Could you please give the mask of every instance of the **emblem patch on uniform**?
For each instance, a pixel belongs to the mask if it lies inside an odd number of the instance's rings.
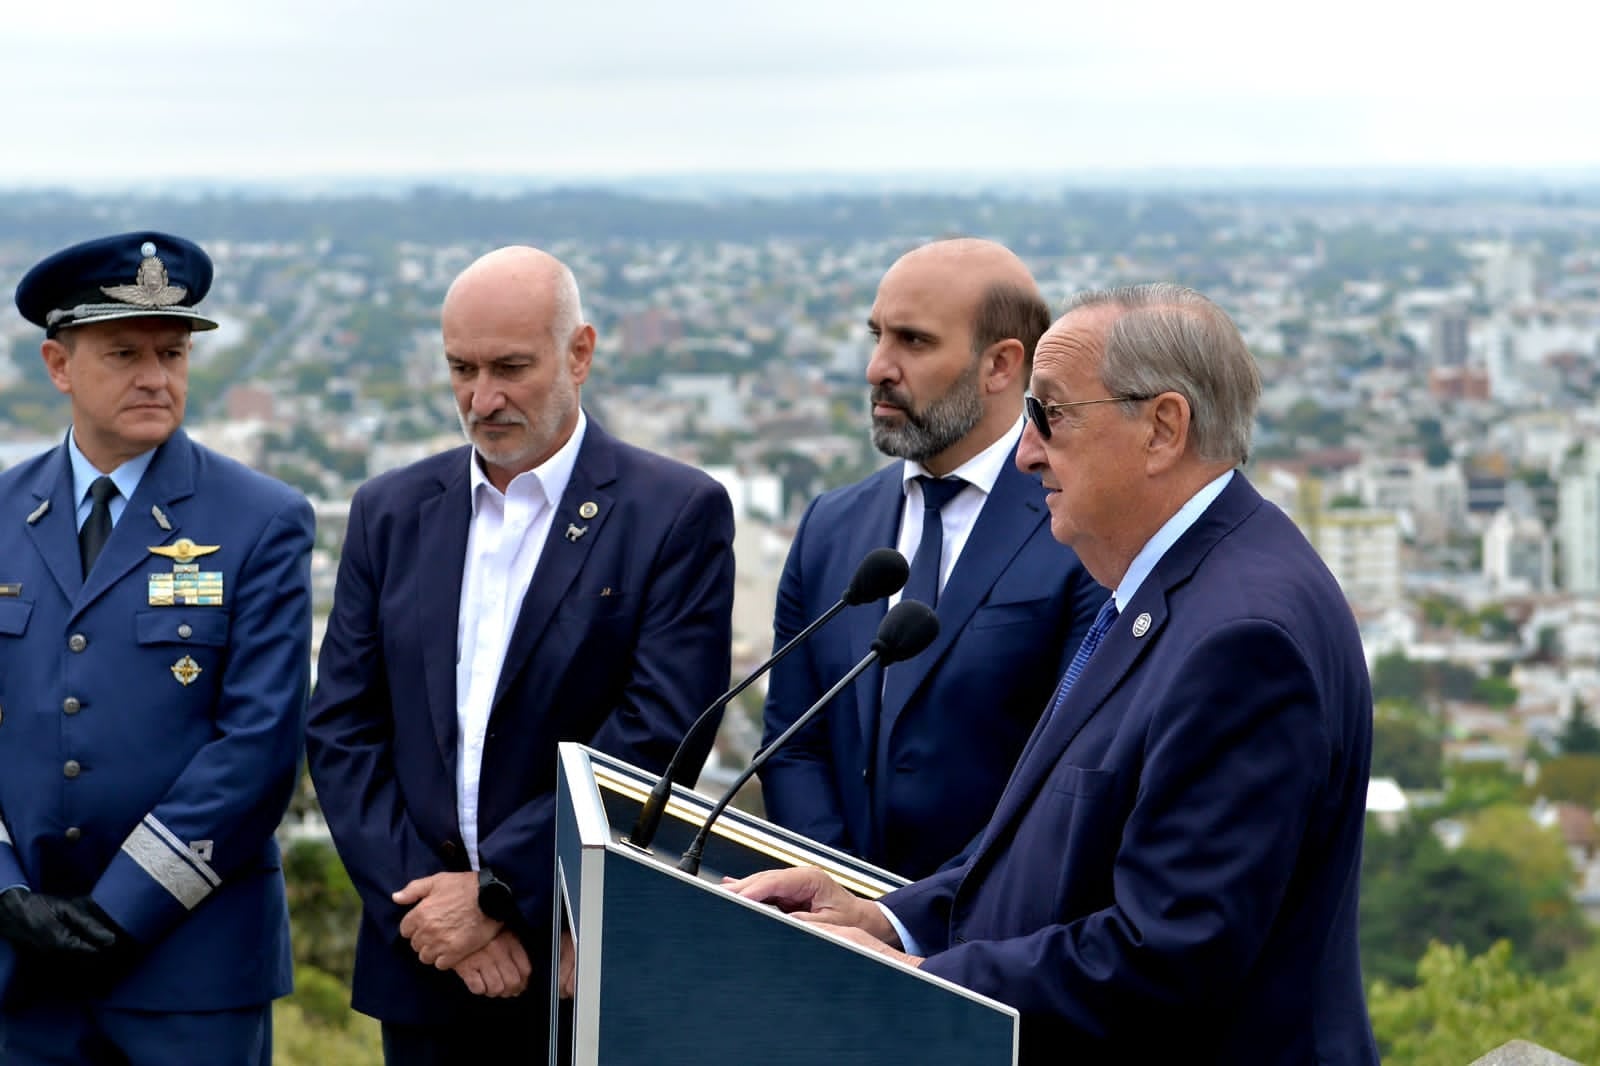
[[[171,672],[178,682],[186,687],[194,682],[202,672],[202,668],[190,656],[186,655],[170,666]]]
[[[200,545],[187,538],[182,538],[170,545],[152,546],[147,549],[153,554],[174,560],[171,573],[152,572],[148,576],[148,602],[150,606],[222,606],[224,601],[224,584],[222,571],[202,571],[195,559],[219,551],[221,545]]]

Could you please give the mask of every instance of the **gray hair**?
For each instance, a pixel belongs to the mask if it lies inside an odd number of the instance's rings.
[[[1198,456],[1204,461],[1242,463],[1249,458],[1254,417],[1261,390],[1259,371],[1235,323],[1218,305],[1192,289],[1172,283],[1152,283],[1081,292],[1070,301],[1067,312],[1090,308],[1108,307],[1122,310],[1107,332],[1100,371],[1101,381],[1111,395],[1148,397],[1171,391],[1186,397],[1191,409],[1190,433]]]
[[[558,352],[565,354],[571,343],[573,334],[584,322],[579,289],[574,275],[568,266],[557,263],[559,268],[554,279],[551,317],[550,321],[552,338]]]

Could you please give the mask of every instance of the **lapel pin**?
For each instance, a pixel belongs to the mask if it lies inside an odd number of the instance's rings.
[[[31,526],[36,524],[50,509],[50,500],[46,499],[40,503],[38,507],[27,516],[26,523]]]
[[[602,597],[608,597],[613,595],[613,589],[609,586],[602,588],[600,595]]]
[[[585,520],[594,518],[598,512],[598,506],[592,501],[585,501],[578,509],[579,516]]]
[[[158,525],[163,531],[170,532],[173,527],[165,514],[158,506],[152,505],[151,514]]]
[[[21,583],[0,583],[0,597],[20,597],[23,587]]]
[[[577,542],[587,531],[587,526],[580,527],[575,524],[569,523],[565,533],[566,539],[570,542]]]
[[[1147,612],[1138,615],[1135,620],[1132,627],[1132,634],[1135,638],[1139,638],[1145,635],[1149,630],[1151,623],[1151,615]]]

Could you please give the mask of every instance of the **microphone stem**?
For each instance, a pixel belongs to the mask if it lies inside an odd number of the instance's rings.
[[[646,800],[627,839],[636,847],[648,848],[658,830],[673,783],[682,762],[691,747],[690,740],[698,736],[709,720],[721,721],[717,713],[818,629],[837,615],[848,604],[841,599],[775,652],[753,672],[714,702],[691,726]]]
[[[879,658],[879,649],[875,647],[780,735],[754,756],[747,767],[722,796],[708,814],[691,844],[679,861],[678,868],[686,873],[698,874],[703,852],[713,825],[738,792],[767,761],[774,752],[814,718],[817,714]]]

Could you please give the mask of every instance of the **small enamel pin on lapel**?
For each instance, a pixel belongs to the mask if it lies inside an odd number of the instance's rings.
[[[50,511],[50,500],[45,498],[36,509],[29,514],[25,520],[28,525],[33,526]]]
[[[577,542],[587,531],[587,525],[580,527],[575,524],[569,523],[565,533],[566,539],[570,542]]]
[[[580,517],[586,520],[594,518],[598,512],[598,506],[592,501],[585,501],[578,509]]]
[[[1152,621],[1151,616],[1147,611],[1137,616],[1132,626],[1132,635],[1136,638],[1140,638],[1148,632]]]

